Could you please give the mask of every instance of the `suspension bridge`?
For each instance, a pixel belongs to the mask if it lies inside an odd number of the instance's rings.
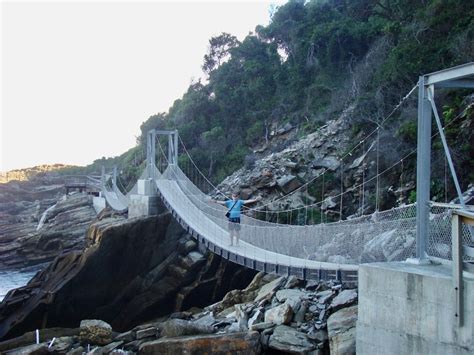
[[[435,105],[434,89],[446,87],[474,88],[474,62],[420,77],[419,81],[387,116],[377,122],[377,128],[368,134],[347,153],[339,158],[341,181],[340,194],[331,198],[340,198],[342,211],[342,196],[357,189],[365,190],[367,182],[371,181],[375,183],[376,209],[374,213],[332,223],[309,224],[315,221],[308,217],[308,210],[321,207],[323,200],[296,208],[269,213],[268,206],[276,201],[301,192],[317,179],[325,177],[326,169],[302,186],[286,195],[247,210],[251,213],[242,216],[239,245],[230,245],[226,208],[217,204],[194,183],[196,175],[212,190],[222,194],[197,167],[176,131],[163,131],[153,130],[148,132],[146,166],[136,184],[130,189],[119,188],[117,169],[107,175],[103,170],[101,181],[102,193],[110,207],[118,211],[125,211],[130,207],[134,194],[150,195],[157,194],[183,228],[209,250],[231,261],[256,270],[283,275],[293,275],[300,279],[311,280],[333,279],[345,283],[356,283],[359,264],[382,261],[404,261],[408,259],[421,263],[431,260],[443,261],[452,259],[451,243],[452,239],[451,217],[454,210],[473,211],[465,203],[444,134],[444,130]],[[379,171],[379,135],[385,124],[416,90],[418,90],[418,148],[407,154],[383,171]],[[379,211],[379,178],[385,174],[390,174],[413,154],[417,154],[417,202],[384,211]],[[458,204],[437,203],[430,201],[430,156],[432,139],[438,136],[441,140],[459,200]],[[369,144],[377,153],[377,170],[375,176],[366,178],[361,184],[344,191],[342,182],[343,166],[349,167],[354,161],[354,155],[358,150],[362,151],[363,169],[365,173],[366,148]],[[278,214],[292,214],[296,211],[303,222],[299,225],[279,223]],[[471,227],[464,225],[461,229],[462,241],[467,245],[472,245],[474,234]],[[178,164],[178,152],[180,144],[182,153],[192,165],[186,174]],[[431,131],[432,113],[439,130],[433,135]],[[157,136],[168,138],[167,147],[162,146]],[[471,261],[474,255],[467,248],[465,260]],[[157,158],[166,164],[156,164]]]

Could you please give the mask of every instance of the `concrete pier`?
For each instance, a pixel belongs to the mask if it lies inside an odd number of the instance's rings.
[[[416,265],[398,262],[400,263],[378,263],[361,265],[359,269],[359,305],[356,346],[358,355],[389,354],[439,355],[458,354],[474,354],[474,275],[465,273],[463,294],[464,304],[464,322],[462,326],[458,326],[456,315],[456,302],[451,267],[444,265]]]
[[[132,194],[130,197],[130,203],[128,209],[128,217],[131,218],[135,217],[144,216],[154,215],[158,213],[158,199],[156,185],[152,179],[145,179],[141,180],[138,180],[137,185],[138,189],[136,194]]]

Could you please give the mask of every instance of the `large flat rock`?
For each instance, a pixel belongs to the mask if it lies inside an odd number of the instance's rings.
[[[155,341],[145,343],[140,346],[139,350],[139,354],[158,354],[165,355],[188,354],[205,354],[222,355],[226,354],[241,355],[245,355],[260,354],[260,337],[258,332],[243,332],[239,333],[214,335],[196,336],[170,338],[165,338]]]
[[[280,325],[275,328],[273,333],[270,337],[269,343],[269,347],[276,350],[281,351],[285,353],[298,354],[306,354],[311,351],[316,349],[316,345],[311,342],[304,333],[302,333],[291,327],[283,325]]]

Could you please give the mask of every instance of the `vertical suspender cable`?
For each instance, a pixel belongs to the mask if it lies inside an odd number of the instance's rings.
[[[323,223],[323,204],[324,198],[325,178],[325,174],[326,170],[324,170],[322,176],[322,188],[321,197],[320,214],[320,223]]]
[[[362,168],[362,176],[361,195],[361,214],[362,216],[364,212],[365,202],[365,159],[366,157],[364,156],[366,152],[365,151],[365,140],[362,141],[363,145],[363,157]]]
[[[448,180],[447,182],[447,177],[448,171],[447,173],[448,168],[447,163],[447,159],[445,155],[444,160],[444,196],[445,203],[448,203],[447,196],[448,195],[447,188]]]
[[[306,202],[309,202],[308,187],[308,185],[306,185],[306,190],[305,207],[305,214],[304,225],[307,225],[308,219],[307,220],[308,214],[308,203]]]
[[[401,165],[400,182],[400,186],[401,196],[403,192],[403,178],[404,168],[404,164],[403,157],[400,161]]]
[[[339,221],[343,220],[342,219],[343,203],[343,162],[341,158],[340,163],[340,212],[339,210],[340,214]]]
[[[380,130],[381,129],[377,128],[377,135],[376,154],[376,196],[375,211],[378,212],[379,210],[379,146]]]

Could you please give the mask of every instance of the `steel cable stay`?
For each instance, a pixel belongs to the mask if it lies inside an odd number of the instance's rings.
[[[377,128],[367,135],[346,153],[341,157],[337,160],[342,164],[344,159],[352,155],[353,152],[369,138],[373,136],[379,129],[383,128],[384,123],[393,116],[393,115],[410,96],[418,87],[418,85],[415,85],[399,102],[385,118],[379,123],[377,123]],[[250,208],[248,209],[257,211],[289,196],[294,194],[313,182],[317,179],[322,176],[322,174],[318,174],[307,182],[298,188],[283,196],[277,199],[267,203],[254,208]],[[206,177],[195,163],[180,136],[178,135],[184,150],[187,155],[192,163],[195,167],[198,172],[207,183],[215,190],[226,198],[230,199],[230,197],[226,195],[221,191]],[[324,168],[323,174],[329,169]]]
[[[363,185],[373,181],[377,179],[378,177],[387,173],[401,163],[403,170],[404,161],[414,154],[416,153],[416,148],[409,153],[389,167],[385,169],[376,176],[374,176],[367,180],[365,180],[361,183],[353,186],[349,189],[343,192],[338,194],[330,197],[337,198],[350,192],[356,191],[357,189],[361,189]],[[283,209],[276,211],[277,215],[277,225],[285,225],[284,223],[280,223],[279,213],[287,213],[300,210],[303,208],[320,207],[323,201],[313,203],[309,204],[295,208],[287,209]],[[187,195],[191,197],[201,197],[205,196],[209,200],[207,196],[201,192],[193,192],[189,190]],[[224,210],[213,207],[208,207],[220,213]],[[204,201],[196,201],[207,205]],[[174,171],[175,177],[178,177],[175,172]],[[401,182],[403,185],[403,177]],[[269,222],[268,223],[274,224],[276,223]],[[438,134],[434,134],[433,137],[434,137]],[[331,222],[334,223],[340,223],[338,222]],[[185,189],[187,187],[182,187]]]

